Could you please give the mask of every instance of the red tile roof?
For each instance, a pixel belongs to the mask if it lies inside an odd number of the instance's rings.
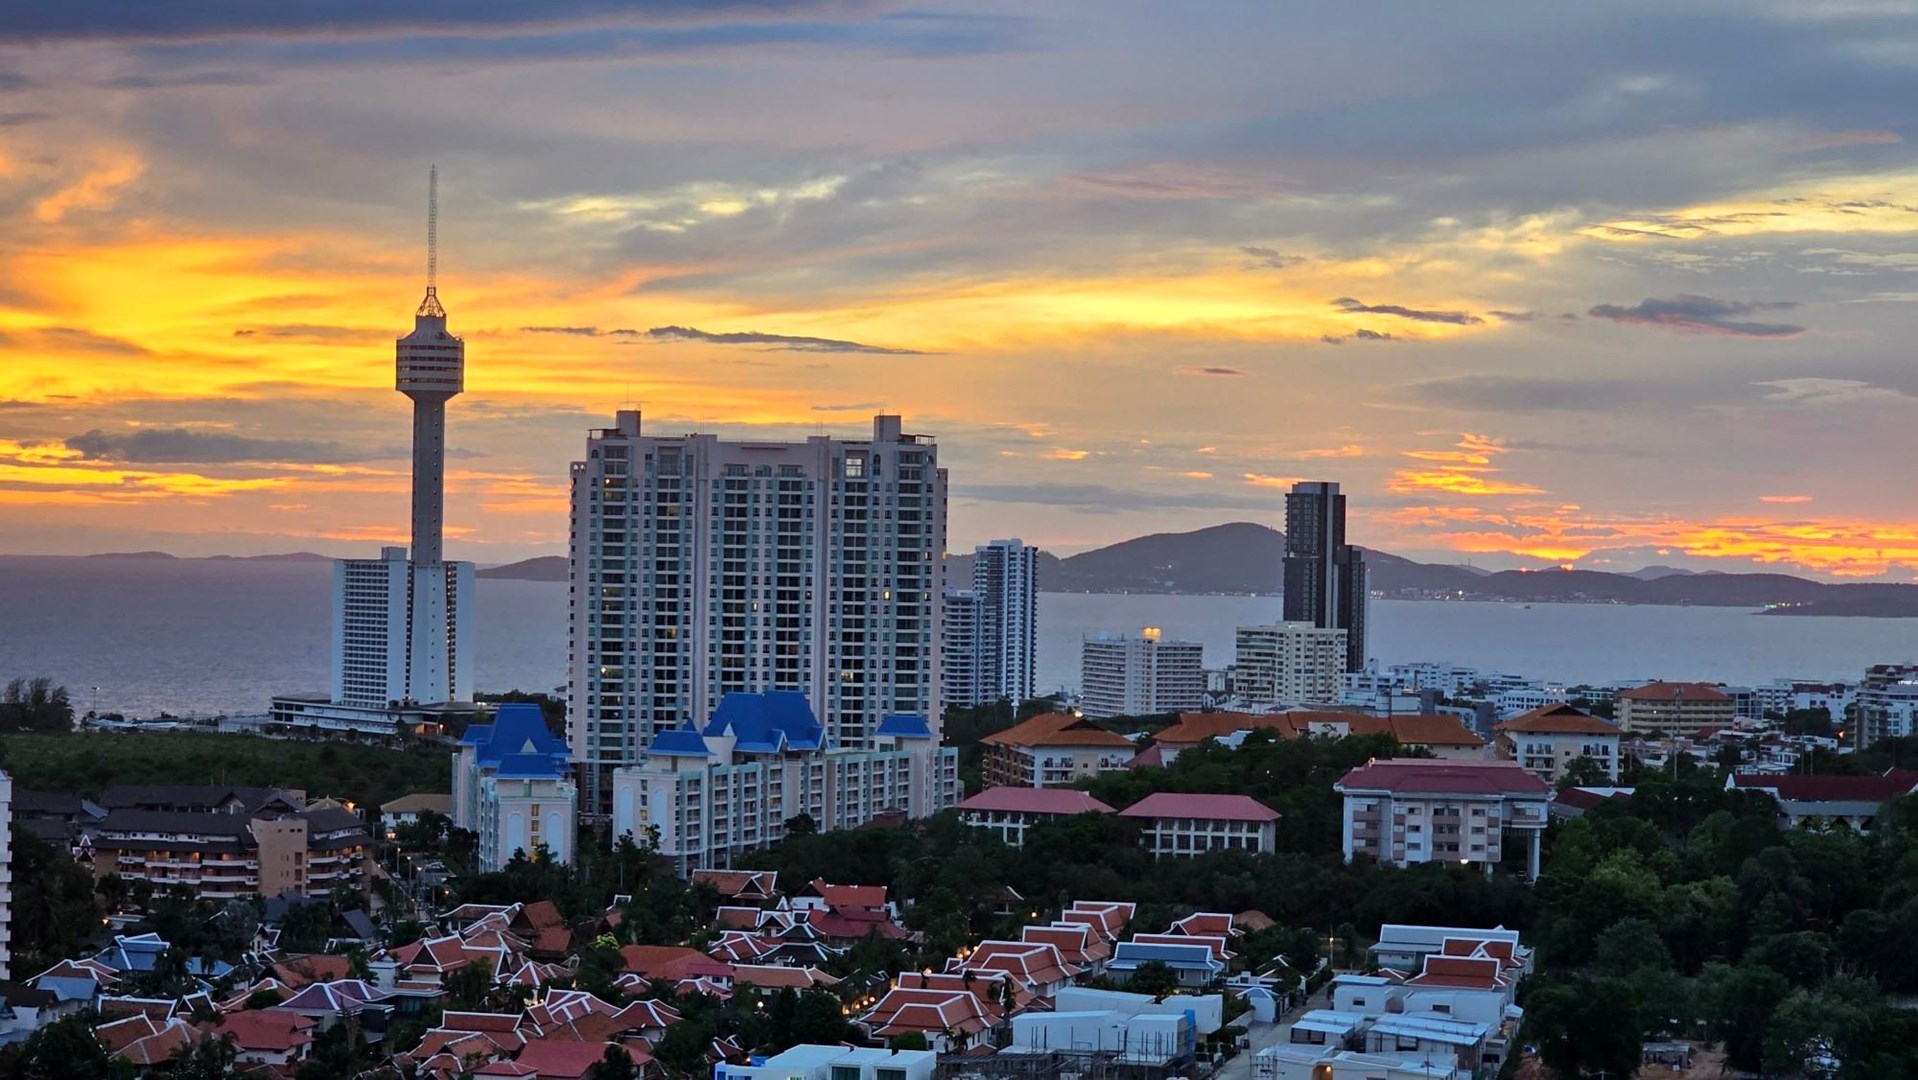
[[[1248,796],[1241,794],[1215,794],[1156,792],[1120,811],[1121,817],[1153,819],[1180,818],[1261,822],[1276,821],[1281,815]]]
[[[1131,740],[1105,729],[1082,717],[1059,713],[1049,713],[1031,718],[1004,731],[989,735],[980,741],[987,746],[1014,746],[1030,748],[1050,746],[1069,747],[1131,747],[1135,745]]]
[[[991,1026],[994,1021],[976,995],[962,990],[942,990],[893,988],[862,1019],[875,1037],[886,1038],[909,1031],[937,1035],[949,1032],[956,1035],[975,1035]]]
[[[996,786],[985,790],[959,803],[957,810],[1001,811],[1066,816],[1090,812],[1113,813],[1115,809],[1083,791],[1067,788],[1043,788]]]
[[[542,1080],[573,1080],[584,1077],[605,1055],[609,1043],[557,1040],[530,1040],[514,1060],[517,1065],[531,1069]],[[619,1044],[638,1065],[650,1061],[650,1056],[640,1053],[623,1044]]]
[[[1496,731],[1547,734],[1585,734],[1618,736],[1621,732],[1618,727],[1566,703],[1553,703],[1534,709],[1495,725]]]
[[[689,977],[710,976],[729,978],[732,973],[732,966],[713,959],[694,949],[680,946],[651,946],[629,945],[621,948],[620,953],[626,970],[653,981],[675,981]]]
[[[811,891],[822,899],[830,908],[851,907],[876,908],[883,907],[887,901],[887,887],[883,885],[842,885],[829,883],[821,879],[814,879],[809,885]]]
[[[1654,681],[1643,686],[1617,691],[1616,698],[1625,700],[1667,703],[1673,703],[1681,699],[1686,702],[1731,702],[1731,698],[1714,685],[1696,682],[1676,682]]]
[[[1425,759],[1386,759],[1375,760],[1348,772],[1335,786],[1336,791],[1383,790],[1399,793],[1545,795],[1552,790],[1546,782],[1514,762],[1461,762]]]
[[[1738,789],[1767,791],[1783,802],[1881,802],[1910,793],[1918,786],[1918,772],[1895,769],[1881,775],[1852,776],[1840,775],[1784,775],[1734,774],[1731,784]]]
[[[1469,957],[1428,954],[1424,959],[1423,969],[1420,974],[1407,981],[1407,985],[1428,986],[1433,985],[1487,990],[1496,989],[1502,985],[1500,960],[1492,957]]]
[[[217,1037],[231,1036],[239,1050],[286,1052],[313,1042],[313,1031],[318,1022],[314,1018],[276,1010],[251,1010],[233,1013],[224,1017],[213,1030]]]

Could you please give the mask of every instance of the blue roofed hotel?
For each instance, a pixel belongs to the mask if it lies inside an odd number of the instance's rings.
[[[683,875],[698,867],[731,867],[739,854],[783,840],[787,821],[804,813],[822,832],[855,827],[892,813],[918,819],[957,804],[959,789],[956,748],[944,747],[924,716],[887,714],[872,732],[872,748],[845,748],[833,744],[803,693],[792,691],[726,694],[703,730],[689,726],[658,732],[639,763],[613,770],[613,834],[653,842]]]
[[[453,762],[454,824],[478,834],[478,858],[481,871],[497,870],[521,850],[531,856],[543,844],[552,859],[570,863],[574,853],[578,792],[566,742],[548,730],[539,705],[515,703],[500,705],[492,723],[469,726],[459,745]]]

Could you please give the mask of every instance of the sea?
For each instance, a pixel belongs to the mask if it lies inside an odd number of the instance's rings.
[[[260,713],[276,693],[323,693],[327,683],[330,566],[322,561],[228,560],[0,556],[0,681],[43,674],[68,687],[76,707],[143,717]],[[1371,652],[1382,664],[1431,660],[1565,683],[1684,679],[1750,684],[1777,678],[1853,680],[1870,664],[1918,661],[1918,619],[1768,616],[1737,608],[1375,600],[1370,607]],[[1045,593],[1041,595],[1037,683],[1042,689],[1077,688],[1079,645],[1085,637],[1158,628],[1167,640],[1196,640],[1204,645],[1208,667],[1230,663],[1235,627],[1278,619],[1277,597]],[[477,582],[476,680],[480,691],[553,690],[565,682],[567,647],[565,584],[484,579]]]

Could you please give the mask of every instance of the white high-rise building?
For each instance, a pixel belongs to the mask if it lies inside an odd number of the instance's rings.
[[[1102,637],[1084,639],[1082,649],[1081,704],[1084,715],[1094,719],[1199,710],[1203,706],[1206,681],[1203,666],[1203,646],[1196,642],[1162,641],[1158,628],[1145,628],[1138,637]]]
[[[975,549],[972,590],[980,602],[978,635],[983,701],[1010,700],[1015,706],[1033,697],[1035,688],[1037,611],[1036,570],[1038,551],[1017,539],[992,541]]]
[[[871,750],[883,719],[894,714],[928,718],[937,734],[941,674],[942,598],[938,577],[946,530],[946,478],[931,438],[903,433],[899,416],[876,416],[870,440],[813,436],[802,442],[723,440],[711,434],[658,435],[643,431],[639,411],[620,411],[613,427],[596,431],[572,471],[569,733],[589,809],[609,810],[611,769],[636,763],[657,733],[689,723],[702,728],[727,693],[799,690],[818,714],[830,746]]]
[[[947,587],[943,591],[942,708],[969,708],[985,701],[981,668],[980,639],[980,602],[977,594],[971,590]]]
[[[411,558],[403,547],[386,547],[378,559],[338,560],[335,565],[333,596],[332,696],[328,699],[285,697],[272,699],[272,722],[279,726],[390,735],[435,726],[431,713],[444,713],[451,704],[470,702],[473,693],[470,632],[474,566],[443,559],[445,405],[463,391],[464,341],[447,331],[447,315],[436,293],[435,211],[429,211],[428,283],[411,333],[396,340],[395,388],[413,402]],[[429,199],[436,202],[436,173]]]
[[[473,564],[460,562],[424,566],[410,562],[404,547],[388,546],[379,559],[334,561],[333,615],[334,621],[332,702],[381,710],[407,703],[430,704],[471,699],[471,648],[460,645],[471,640]],[[429,590],[444,599],[443,633],[429,634],[408,615],[411,598]],[[415,643],[442,641],[444,645],[415,656]],[[424,580],[437,575],[437,583]]]
[[[1346,653],[1346,630],[1316,627],[1312,622],[1284,622],[1273,625],[1237,627],[1234,683],[1236,692],[1255,708],[1300,705],[1336,706],[1342,699]]]

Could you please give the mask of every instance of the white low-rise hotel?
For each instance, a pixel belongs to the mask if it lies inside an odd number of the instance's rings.
[[[990,830],[1009,846],[1022,848],[1027,831],[1042,822],[1088,813],[1113,814],[1115,809],[1081,790],[1066,788],[1041,788],[1018,786],[999,786],[989,788],[959,803],[957,808],[963,821],[972,826]]]
[[[1276,850],[1276,833],[1279,814],[1249,796],[1238,794],[1204,794],[1156,792],[1120,811],[1120,816],[1142,822],[1141,843],[1156,857],[1183,857],[1227,850],[1240,850],[1270,854]]]
[[[686,876],[697,868],[727,868],[743,853],[783,840],[791,820],[805,814],[820,832],[857,827],[890,813],[918,819],[954,806],[959,792],[956,749],[943,746],[922,716],[899,714],[883,717],[872,736],[873,748],[853,749],[833,745],[803,694],[791,691],[727,694],[703,730],[686,727],[659,732],[638,764],[614,770],[612,780],[613,834],[650,842]]]

